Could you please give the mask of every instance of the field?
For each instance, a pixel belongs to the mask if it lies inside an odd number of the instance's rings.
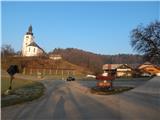
[[[129,78],[125,78],[121,77],[123,78],[116,78],[115,81],[126,81],[124,80],[129,81],[127,80],[134,81],[138,81],[149,80],[153,77],[144,77],[134,78],[130,77],[132,78],[127,77]]]
[[[14,88],[10,91],[9,95],[4,94],[4,93],[8,88],[10,84],[9,82],[10,82],[9,78],[5,77],[2,77],[1,84],[1,107],[3,107],[7,106],[21,103],[34,100],[34,99],[38,98],[43,95],[45,87],[44,86],[42,83],[28,80],[18,79],[13,80],[12,88]]]
[[[34,76],[39,74],[39,73],[44,76],[53,75],[60,75],[61,77],[62,73],[64,75],[82,75],[89,74],[90,72],[89,70],[80,66],[78,66],[68,62],[68,61],[61,59],[63,60],[55,61],[48,58],[30,57],[3,57],[5,58],[1,58],[2,70],[6,71],[9,66],[12,65],[17,65],[21,74],[22,72],[25,75],[32,75]]]
[[[28,80],[16,79],[15,78],[12,82],[12,88],[15,89],[26,86],[27,85],[34,83],[33,82]],[[5,92],[9,87],[10,83],[10,78],[6,77],[2,77],[1,80],[1,94]]]

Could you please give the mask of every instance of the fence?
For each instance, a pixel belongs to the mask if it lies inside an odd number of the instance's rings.
[[[61,68],[23,68],[23,74],[28,75],[35,75],[39,77],[52,75],[57,76],[61,76],[62,78],[66,76],[75,75],[75,69]]]

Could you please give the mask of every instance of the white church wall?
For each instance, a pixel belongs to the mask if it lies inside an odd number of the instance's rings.
[[[38,45],[35,44],[37,43],[30,45],[30,44],[34,42],[34,37],[32,31],[32,26],[30,26],[27,33],[24,35],[24,38],[22,48],[22,56],[38,56],[43,54],[44,53],[42,49],[40,49]]]
[[[22,54],[24,57],[27,53],[27,46],[31,43],[33,42],[34,37],[31,35],[25,35],[24,38],[22,50]]]
[[[27,49],[26,56],[37,56],[37,49],[38,51],[37,47],[32,46],[28,46]]]

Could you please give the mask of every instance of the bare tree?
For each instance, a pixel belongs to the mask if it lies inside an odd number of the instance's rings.
[[[145,60],[159,64],[160,64],[160,21],[156,21],[152,23],[151,23],[147,26],[145,27],[141,25],[140,25],[136,28],[132,30],[131,35],[131,45],[133,48],[135,50],[140,53],[144,54],[144,58]]]
[[[13,56],[15,54],[14,50],[11,46],[11,45],[4,44],[3,46],[2,44],[1,51],[1,56],[4,57],[9,56]]]

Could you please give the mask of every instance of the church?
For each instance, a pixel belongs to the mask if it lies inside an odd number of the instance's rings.
[[[32,31],[32,26],[30,25],[28,29],[28,31],[24,36],[24,38],[22,48],[22,56],[29,56],[27,57],[36,56],[41,56],[45,54],[45,52],[42,48],[38,46],[34,40],[34,37]]]

